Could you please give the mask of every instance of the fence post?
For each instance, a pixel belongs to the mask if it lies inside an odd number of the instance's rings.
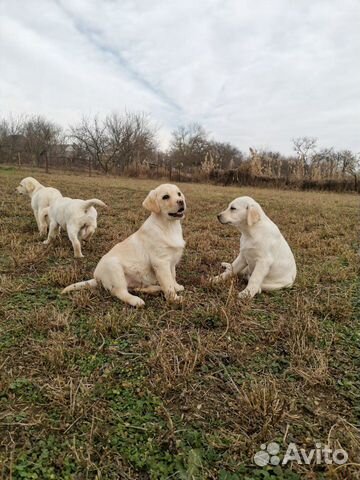
[[[48,150],[46,150],[45,155],[45,172],[48,173],[49,173],[49,157]]]

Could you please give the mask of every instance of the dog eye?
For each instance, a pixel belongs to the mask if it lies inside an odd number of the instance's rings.
[[[181,192],[178,192],[178,196],[181,196]]]
[[[232,206],[231,205],[230,210],[236,210],[236,208]]]
[[[161,198],[164,200],[166,200],[170,198],[170,196],[166,194],[167,195],[165,195]]]

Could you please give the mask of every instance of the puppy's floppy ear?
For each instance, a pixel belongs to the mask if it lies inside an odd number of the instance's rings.
[[[256,223],[260,220],[260,213],[258,207],[255,205],[249,205],[247,208],[247,222],[248,226],[251,226]]]
[[[34,183],[30,180],[26,180],[24,183],[25,190],[29,193],[31,193],[35,188],[35,187]]]
[[[158,202],[155,190],[151,190],[143,202],[143,207],[148,210],[155,213],[160,213],[160,206]]]

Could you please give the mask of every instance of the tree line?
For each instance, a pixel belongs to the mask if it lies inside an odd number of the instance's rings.
[[[202,126],[195,123],[179,127],[172,132],[169,147],[165,150],[160,147],[158,130],[147,114],[126,112],[122,114],[113,113],[102,118],[97,116],[85,117],[65,130],[59,125],[40,115],[23,115],[0,118],[0,162],[6,164],[28,165],[46,168],[57,168],[85,170],[91,175],[94,171],[105,173],[166,177],[172,179],[188,181],[201,181],[208,180],[225,184],[263,185],[304,188],[319,188],[331,190],[359,190],[360,155],[349,150],[337,150],[332,147],[319,148],[317,138],[305,136],[292,139],[293,155],[284,155],[279,152],[250,147],[245,153],[230,143],[213,140]]]

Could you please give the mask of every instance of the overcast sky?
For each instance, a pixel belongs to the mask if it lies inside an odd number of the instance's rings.
[[[149,113],[160,128],[161,142],[165,146],[171,132],[177,125],[198,122],[216,139],[231,142],[244,151],[250,146],[278,149],[287,154],[291,151],[291,138],[306,135],[318,137],[320,145],[360,150],[360,0],[68,0],[0,0],[0,115],[24,113],[41,113],[64,126],[79,121],[83,115],[128,111],[141,111]]]

